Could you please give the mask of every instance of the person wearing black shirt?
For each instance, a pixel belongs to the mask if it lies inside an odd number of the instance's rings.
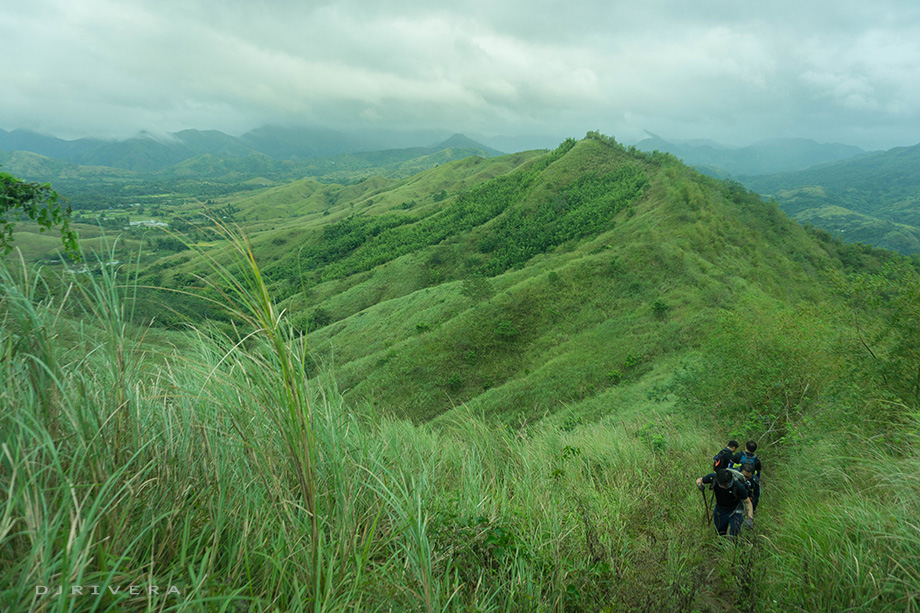
[[[730,471],[725,468],[697,479],[696,483],[698,488],[702,490],[704,485],[714,483],[713,489],[716,503],[713,513],[713,524],[720,535],[736,535],[740,530],[743,518],[742,507],[746,513],[748,526],[753,526],[753,506],[747,489],[740,479],[736,479]]]
[[[755,476],[755,469],[753,464],[749,463],[742,463],[740,469],[741,473],[747,482],[746,485],[751,499],[753,510],[756,512],[760,496],[760,482]]]
[[[730,440],[727,444],[713,459],[713,473],[723,468],[730,468],[732,460],[740,444],[735,440]]]

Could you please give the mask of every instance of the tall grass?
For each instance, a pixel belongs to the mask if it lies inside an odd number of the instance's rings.
[[[669,413],[562,428],[546,422],[511,429],[461,410],[435,428],[375,415],[372,407],[347,405],[328,374],[310,378],[309,340],[296,332],[272,303],[245,238],[226,232],[231,258],[216,258],[202,293],[226,307],[237,327],[230,335],[204,322],[190,322],[188,347],[179,352],[153,341],[153,333],[128,323],[132,289],[117,270],[43,283],[38,272],[0,266],[0,400],[0,609],[7,611],[123,611],[142,610],[287,611],[782,610],[781,606],[897,610],[916,606],[916,513],[910,507],[916,481],[906,490],[892,485],[876,498],[850,483],[832,518],[798,501],[809,492],[791,485],[771,491],[766,514],[776,525],[752,542],[722,543],[715,540],[692,482],[712,455],[710,435],[692,421]],[[734,569],[756,556],[757,589],[739,583]],[[870,474],[896,482],[895,472]],[[886,522],[891,513],[908,521]]]
[[[765,554],[769,560],[770,582],[791,587],[774,595],[778,610],[920,611],[920,493],[920,462],[916,453],[920,438],[920,420],[915,413],[907,426],[898,434],[895,442],[882,443],[879,438],[852,433],[831,438],[821,450],[803,449],[801,466],[784,468],[777,474],[776,497],[782,513],[782,522]]]

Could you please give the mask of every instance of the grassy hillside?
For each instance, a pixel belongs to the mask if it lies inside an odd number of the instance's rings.
[[[317,361],[334,364],[341,388],[349,399],[368,399],[381,409],[423,421],[465,404],[506,419],[585,408],[600,413],[635,396],[632,386],[650,387],[705,336],[718,312],[752,296],[778,302],[815,302],[824,299],[813,278],[835,260],[799,226],[749,192],[700,176],[669,157],[637,155],[599,137],[565,144],[553,153],[481,162],[474,159],[430,171],[400,184],[377,183],[345,200],[329,203],[329,188],[303,182],[250,199],[241,209],[271,216],[283,200],[289,211],[299,210],[298,229],[253,239],[256,252],[263,256],[267,282],[300,327],[309,329]],[[443,180],[478,166],[492,169],[502,164],[506,173],[491,179],[482,174],[465,190]],[[442,190],[448,198],[435,203],[431,197]],[[416,202],[408,209],[396,203]]]
[[[85,274],[0,266],[0,402],[9,409],[0,415],[0,604],[9,610],[621,611],[907,611],[920,607],[918,478],[920,277],[910,261],[889,252],[845,244],[800,226],[741,186],[702,177],[670,156],[641,154],[596,133],[552,151],[448,163],[405,180],[332,187],[302,181],[235,205],[252,239],[213,223],[208,240],[148,266],[100,266]],[[732,541],[714,536],[703,497],[693,484],[728,437],[758,440],[764,464],[764,492],[754,528]],[[165,329],[146,321],[155,295],[164,319],[180,298],[197,310]],[[153,281],[183,293],[139,294]],[[60,587],[67,596],[40,593],[35,586]]]
[[[0,164],[4,166],[5,171],[28,180],[53,181],[80,179],[85,181],[116,180],[137,177],[134,172],[126,170],[102,166],[83,166],[24,151],[0,151]]]

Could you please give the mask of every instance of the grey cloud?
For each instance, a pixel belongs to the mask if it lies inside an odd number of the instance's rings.
[[[195,127],[240,131],[266,123],[308,122],[375,127],[397,126],[502,133],[527,130],[575,136],[590,128],[640,138],[644,128],[676,138],[710,137],[736,141],[782,135],[849,141],[871,147],[920,142],[920,7],[911,2],[697,0],[649,0],[645,2],[471,1],[451,5],[402,0],[337,0],[328,2],[211,0],[33,0],[0,6],[0,78],[16,87],[0,98],[0,128],[36,127],[73,136]]]

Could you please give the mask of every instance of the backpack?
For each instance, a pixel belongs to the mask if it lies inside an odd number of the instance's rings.
[[[730,462],[728,468],[732,468],[739,467],[744,464],[748,463],[755,467],[758,459],[756,455],[748,452],[747,450],[742,451],[740,461],[736,463]],[[759,480],[759,471],[755,470],[752,480]]]
[[[725,448],[713,457],[713,472],[717,472],[721,469],[730,467],[732,455],[731,449]]]
[[[739,482],[747,488],[748,488],[748,481],[746,477],[738,470],[733,468],[726,469],[732,474],[734,481]]]
[[[752,494],[752,484],[739,470],[732,468],[726,469],[733,475],[733,487],[737,482],[744,486],[750,497]],[[742,501],[739,500],[736,511],[742,508]]]

